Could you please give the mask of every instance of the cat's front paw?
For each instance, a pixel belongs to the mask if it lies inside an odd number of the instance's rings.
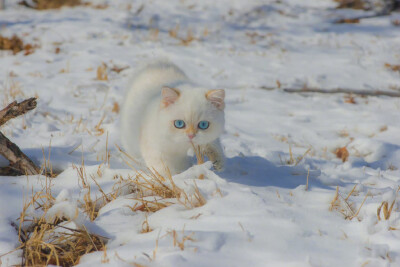
[[[224,160],[217,160],[213,162],[213,166],[216,171],[219,172],[223,171],[224,169]]]

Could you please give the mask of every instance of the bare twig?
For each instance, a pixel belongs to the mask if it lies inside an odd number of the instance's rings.
[[[35,165],[19,148],[19,147],[12,142],[5,136],[0,132],[0,154],[6,158],[10,163],[9,167],[0,168],[0,175],[32,175],[40,173],[40,168]],[[0,126],[7,122],[9,120],[24,114],[29,111],[35,108],[37,104],[36,102],[36,98],[31,98],[18,103],[15,101],[8,105],[7,107],[0,111]]]
[[[329,89],[307,88],[295,89],[297,88],[285,88],[284,91],[288,93],[315,93],[334,94],[341,93],[358,95],[363,96],[383,96],[396,97],[400,97],[400,92],[395,92],[376,90],[372,91],[364,90],[349,89],[345,88]]]
[[[10,103],[7,107],[0,111],[0,126],[4,124],[9,120],[24,114],[31,110],[33,110],[37,105],[36,98],[30,98],[18,103],[17,102],[17,101]]]
[[[40,170],[19,148],[18,146],[13,143],[6,137],[0,132],[0,154],[4,156],[10,162],[10,166],[2,169],[0,173],[6,171],[4,170],[9,169],[10,171],[7,175],[25,175],[23,174],[30,175],[39,174]]]

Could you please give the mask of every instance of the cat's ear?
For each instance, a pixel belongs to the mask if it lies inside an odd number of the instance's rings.
[[[169,106],[169,105],[174,103],[179,97],[180,96],[180,92],[179,90],[175,88],[172,88],[165,86],[162,89],[161,96],[162,94],[162,106],[165,107]]]
[[[206,98],[215,106],[220,110],[223,110],[225,106],[224,100],[225,96],[225,90],[223,89],[217,89],[213,90],[209,90],[206,94]]]

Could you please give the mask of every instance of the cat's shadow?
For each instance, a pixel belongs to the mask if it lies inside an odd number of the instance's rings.
[[[301,185],[306,185],[308,171],[304,167],[296,166],[286,166],[288,165],[280,166],[276,165],[262,157],[255,156],[243,157],[238,156],[231,158],[227,158],[225,169],[223,172],[219,173],[219,176],[230,182],[251,186],[263,187],[270,186],[284,188],[295,188]],[[328,189],[332,189],[331,188],[321,183],[316,177],[321,173],[317,171],[315,172],[310,172],[308,188],[316,187]]]

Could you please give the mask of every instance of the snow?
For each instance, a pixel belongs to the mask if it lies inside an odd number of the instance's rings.
[[[208,1],[122,1],[91,0],[94,5],[108,3],[108,8],[79,7],[39,12],[25,8],[10,0],[6,9],[0,12],[1,35],[19,34],[24,41],[39,46],[28,56],[0,51],[0,75],[1,105],[35,95],[39,97],[37,109],[2,126],[2,132],[38,163],[50,162],[54,170],[62,171],[58,177],[51,180],[51,190],[56,200],[49,217],[60,214],[71,218],[76,226],[83,225],[92,232],[109,238],[107,245],[108,266],[129,266],[133,263],[156,266],[399,266],[400,257],[400,220],[397,188],[400,184],[400,98],[354,96],[355,104],[347,103],[344,94],[286,94],[281,88],[300,88],[304,86],[329,89],[341,87],[362,90],[400,91],[400,74],[385,67],[385,63],[400,64],[400,30],[390,22],[400,18],[399,12],[388,16],[364,19],[358,24],[334,24],[335,19],[372,13],[362,11],[334,9],[336,2],[328,0],[234,1],[230,0]],[[136,173],[124,163],[115,143],[119,145],[119,116],[112,108],[123,102],[125,86],[135,69],[147,62],[159,58],[167,58],[182,67],[190,78],[211,88],[226,88],[226,130],[221,139],[227,158],[227,165],[223,173],[213,173],[209,161],[173,177],[174,182],[191,195],[196,185],[208,203],[189,210],[178,202],[152,214],[130,209],[136,203],[126,186],[117,183],[120,176],[126,178]],[[18,235],[11,223],[16,223],[24,204],[34,192],[41,190],[46,183],[45,176],[0,177],[0,256],[19,246]],[[111,192],[115,184],[121,188],[120,196],[100,209],[98,217],[91,223],[78,206],[86,192],[76,171],[83,159],[93,198],[102,196],[92,178],[107,192]],[[355,185],[357,190],[349,199],[356,212],[367,194],[367,198],[356,218],[347,221],[339,211],[329,209],[338,185],[341,203]],[[80,266],[97,266],[105,255],[101,250],[81,257]],[[390,220],[377,220],[377,210],[383,201],[390,203],[396,200]],[[21,251],[1,256],[2,265],[20,264]],[[96,80],[96,71],[103,61],[108,67],[108,81]],[[189,30],[196,39],[186,45],[168,33],[178,26],[178,37],[186,39]],[[346,145],[350,155],[346,163],[335,156],[335,150]],[[176,231],[178,241],[188,235],[194,240],[187,240],[183,250],[173,244],[172,230]],[[141,233],[142,225],[146,219],[153,232]],[[108,150],[111,154],[110,165],[104,163]],[[118,73],[111,70],[114,66],[125,69]],[[291,149],[294,160],[288,165]],[[205,176],[204,180],[194,179],[201,174]],[[302,156],[311,149],[296,165],[297,158]],[[306,191],[307,175],[310,182]]]

